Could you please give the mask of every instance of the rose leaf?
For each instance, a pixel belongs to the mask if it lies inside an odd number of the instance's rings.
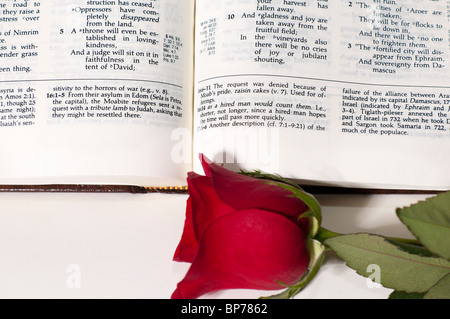
[[[450,262],[442,258],[427,256],[423,254],[411,253],[403,247],[397,246],[394,241],[385,238],[381,236],[368,234],[352,234],[348,235],[342,235],[327,239],[324,243],[333,250],[345,261],[347,265],[361,275],[375,280],[386,288],[391,288],[399,291],[410,292],[426,292],[432,287],[442,278],[450,273]],[[379,273],[375,274],[372,269],[378,269]]]
[[[450,260],[450,192],[446,192],[415,204],[401,209],[397,209],[397,214],[400,219],[409,229],[422,244],[432,252],[446,259]]]
[[[450,299],[450,275],[447,275],[444,277],[435,285],[425,294],[424,299]]]

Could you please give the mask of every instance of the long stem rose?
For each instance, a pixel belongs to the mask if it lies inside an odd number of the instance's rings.
[[[309,207],[289,189],[261,179],[235,173],[208,161],[202,155],[201,159],[206,177],[192,172],[188,174],[189,197],[187,203],[185,227],[174,257],[175,261],[189,262],[193,264],[184,278],[178,285],[171,298],[196,298],[206,293],[221,289],[244,288],[268,290],[276,290],[295,284],[307,272],[311,254],[308,248],[308,235],[310,231],[310,218],[305,218],[305,213],[309,211]]]

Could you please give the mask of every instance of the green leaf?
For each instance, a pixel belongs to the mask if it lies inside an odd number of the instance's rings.
[[[443,278],[425,294],[424,299],[450,299],[450,275],[448,275]]]
[[[299,281],[295,284],[279,294],[266,297],[262,297],[259,299],[289,299],[293,297],[306,287],[312,280],[316,275],[320,269],[323,262],[325,258],[325,246],[318,241],[313,239],[308,239],[308,248],[310,255],[310,261],[307,273],[301,277]]]
[[[423,299],[425,293],[408,293],[401,291],[395,291],[390,294],[388,299]]]
[[[436,257],[435,255],[425,248],[425,247],[412,244],[405,243],[394,240],[390,238],[385,238],[387,242],[391,243],[397,247],[399,249],[411,254],[418,255],[424,257]]]
[[[401,249],[392,241],[381,236],[368,234],[353,234],[338,236],[326,240],[324,243],[336,252],[347,264],[351,268],[355,270],[359,274],[366,277],[372,278],[371,266],[376,265],[379,270],[379,283],[388,288],[406,292],[426,292],[442,278],[450,273],[450,262],[442,258],[423,256],[419,254],[408,252],[403,244]]]
[[[432,252],[446,259],[450,260],[450,192],[446,192],[413,205],[401,209],[397,209],[397,214],[400,219],[410,230],[420,242]]]

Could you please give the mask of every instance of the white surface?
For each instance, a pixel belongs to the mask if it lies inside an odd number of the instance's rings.
[[[0,298],[140,298],[163,299],[170,297],[177,284],[184,276],[190,264],[173,262],[172,257],[181,235],[184,221],[186,195],[137,194],[112,194],[52,193],[48,194],[0,193]],[[400,223],[395,214],[395,208],[409,205],[428,196],[422,195],[391,195],[337,196],[317,196],[323,208],[323,226],[338,232],[368,232],[399,237],[412,237],[407,229]],[[296,298],[386,298],[392,290],[382,288],[368,288],[367,279],[358,275],[335,256],[329,254],[325,263],[314,281]],[[253,298],[270,295],[276,292],[246,290],[229,290],[209,294],[203,298]],[[71,287],[70,283],[74,277],[81,287]],[[72,266],[78,267],[79,272],[70,272]]]

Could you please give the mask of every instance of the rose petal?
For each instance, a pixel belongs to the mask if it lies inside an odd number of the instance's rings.
[[[180,243],[177,248],[175,253],[174,260],[181,261],[192,262],[198,248],[198,242],[203,232],[209,225],[212,221],[221,216],[235,210],[223,202],[218,196],[212,185],[209,177],[202,176],[191,172],[188,176],[189,201],[190,207],[187,207],[185,225],[182,237]]]
[[[283,285],[279,282],[289,285],[296,282],[306,271],[309,261],[309,255],[306,245],[306,237],[302,230],[294,223],[285,217],[270,212],[254,209],[232,212],[215,220],[205,231],[202,237],[197,255],[184,279],[178,285],[171,298],[196,298],[208,292],[220,289],[245,288],[253,289],[274,290],[282,289]]]
[[[181,239],[178,245],[174,254],[173,260],[180,262],[192,262],[194,259],[198,249],[198,242],[195,235],[194,230],[192,218],[192,212],[191,199],[188,197],[186,205],[186,215],[184,227]]]
[[[275,185],[269,184],[266,181],[236,173],[226,169],[214,163],[209,163],[205,160],[202,165],[208,168],[213,186],[220,198],[226,203],[237,210],[256,208],[279,213],[289,217],[294,221],[298,218],[300,214],[308,210],[308,208],[304,202],[298,198],[293,196],[292,192]]]

